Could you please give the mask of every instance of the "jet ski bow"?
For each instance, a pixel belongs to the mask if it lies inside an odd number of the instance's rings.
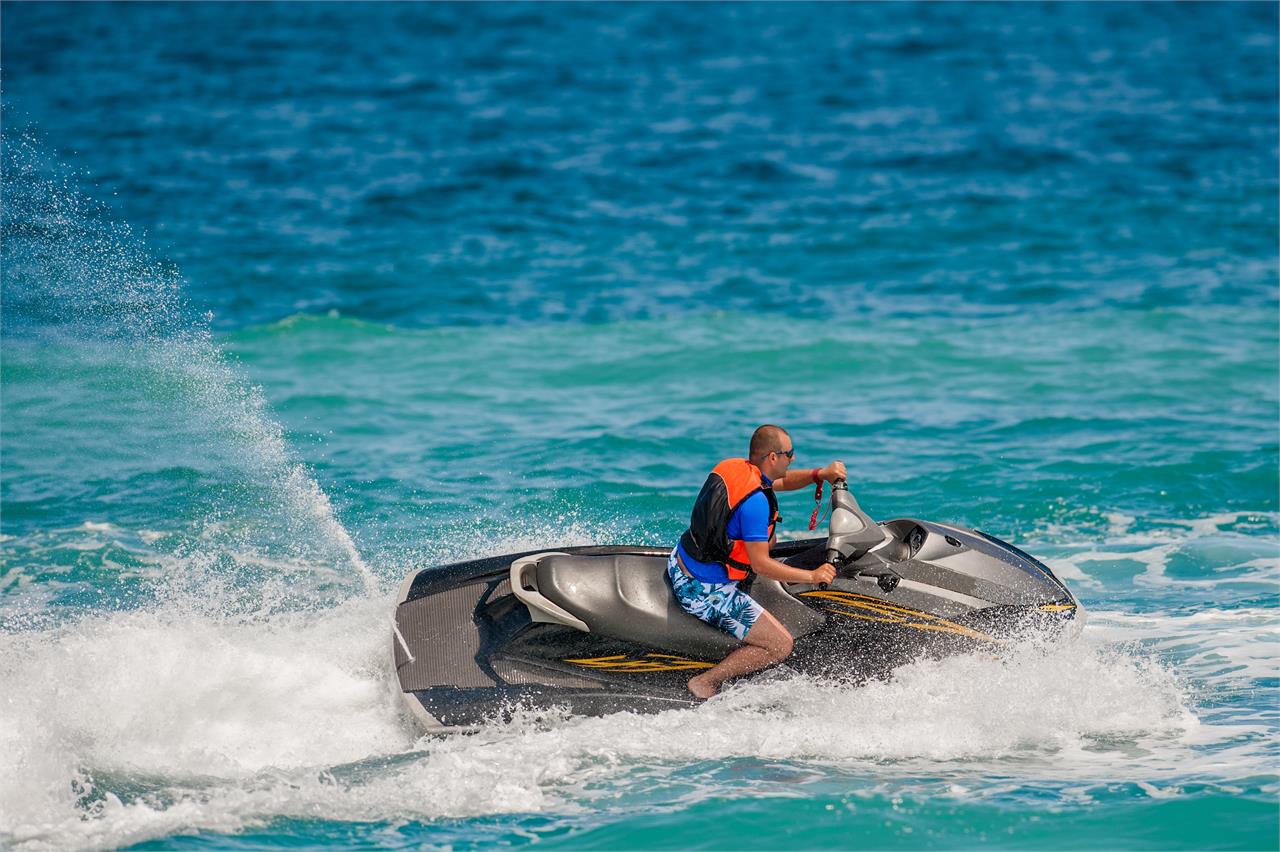
[[[699,703],[684,685],[697,671],[711,667],[740,644],[733,637],[684,612],[675,601],[665,571],[670,548],[614,545],[531,551],[426,568],[407,576],[400,589],[394,614],[393,659],[400,690],[412,715],[427,732],[469,731],[516,708],[562,708],[575,715],[603,715],[618,711],[653,712]],[[795,639],[793,654],[784,664],[802,673],[855,680],[883,676],[912,659],[992,649],[1016,641],[1029,630],[1058,630],[1074,620],[1078,602],[1046,565],[1010,544],[974,529],[909,518],[876,523],[863,511],[842,481],[832,488],[828,537],[778,543],[771,554],[790,566],[812,569],[829,560],[838,570],[832,584],[784,583],[754,575],[744,582],[751,595],[784,624]]]

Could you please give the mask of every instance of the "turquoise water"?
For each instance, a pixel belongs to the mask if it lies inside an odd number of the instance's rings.
[[[1280,577],[1280,292],[1277,285],[1277,14],[1274,5],[460,6],[4,5],[3,302],[0,306],[0,845],[22,849],[343,847],[754,848],[1277,848],[1280,831],[1280,678],[1276,584]],[[768,420],[790,428],[802,466],[843,458],[859,501],[875,517],[919,516],[980,527],[1043,558],[1080,598],[1087,615],[1077,636],[1005,657],[918,662],[860,688],[772,672],[692,711],[592,719],[523,716],[462,739],[421,739],[401,711],[390,663],[389,609],[400,578],[422,565],[557,544],[674,541],[706,469]],[[805,537],[810,500],[783,496],[783,536]]]

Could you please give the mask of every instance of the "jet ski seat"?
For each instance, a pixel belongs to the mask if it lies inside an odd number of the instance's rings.
[[[640,640],[675,652],[708,657],[721,657],[741,645],[734,637],[686,613],[675,600],[666,576],[667,557],[632,554],[618,554],[587,556],[550,553],[518,560],[512,564],[511,585],[517,596],[528,605],[535,620],[557,622],[599,635],[630,641]],[[824,618],[794,599],[775,581],[758,578],[751,591],[753,597],[778,618],[796,638],[819,628]]]

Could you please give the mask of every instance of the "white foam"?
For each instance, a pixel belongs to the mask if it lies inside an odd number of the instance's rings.
[[[1231,512],[1190,519],[1167,519],[1154,521],[1151,528],[1138,531],[1132,529],[1134,519],[1125,516],[1107,515],[1112,524],[1106,541],[1048,545],[1027,544],[1028,548],[1043,555],[1055,574],[1072,583],[1091,588],[1103,588],[1106,584],[1085,567],[1092,563],[1101,567],[1129,562],[1137,563],[1142,569],[1132,577],[1132,584],[1150,589],[1175,589],[1208,588],[1234,584],[1270,584],[1280,589],[1280,543],[1273,538],[1247,534],[1229,528],[1242,523],[1274,526],[1280,518],[1275,512]],[[1194,562],[1205,563],[1205,577],[1172,577],[1168,575],[1169,566],[1178,556],[1189,556]],[[1067,552],[1052,555],[1054,550]]]
[[[1127,533],[1137,518],[1133,516],[1118,512],[1109,512],[1104,514],[1109,526],[1109,533],[1114,536],[1123,535]]]
[[[1183,678],[1198,680],[1206,689],[1252,688],[1259,679],[1280,678],[1280,625],[1273,610],[1260,608],[1218,609],[1207,608],[1183,614],[1156,612],[1135,614],[1118,611],[1090,611],[1090,628],[1102,641],[1139,643],[1175,661]]]
[[[1055,575],[1061,579],[1077,585],[1099,588],[1103,585],[1100,581],[1086,573],[1077,563],[1089,560],[1078,556],[1068,558],[1046,559],[1046,564],[1048,564]]]
[[[1268,513],[1230,512],[1226,513],[1219,513],[1195,519],[1169,519],[1167,523],[1188,528],[1193,535],[1205,536],[1220,532],[1223,528],[1234,524],[1243,519],[1260,518]]]
[[[778,674],[736,687],[701,707],[653,716],[622,714],[597,720],[525,715],[467,737],[421,741],[401,714],[389,666],[390,634],[384,619],[390,600],[365,598],[314,614],[288,613],[252,620],[181,617],[171,612],[103,615],[50,631],[0,635],[0,679],[14,686],[0,713],[0,839],[26,849],[111,846],[195,830],[233,831],[280,817],[397,821],[519,812],[574,812],[602,796],[624,796],[639,785],[660,785],[690,763],[742,757],[782,761],[806,774],[855,773],[900,786],[944,768],[955,784],[990,795],[989,777],[1076,779],[1084,791],[1099,778],[1141,781],[1165,789],[1192,771],[1232,775],[1259,769],[1257,755],[1248,744],[1198,757],[1192,745],[1224,740],[1197,717],[1177,676],[1153,658],[1111,649],[1114,631],[1169,633],[1178,625],[1156,620],[1156,628],[1107,613],[1078,640],[1013,654],[917,662],[901,669],[891,681],[848,687]],[[1210,767],[1226,753],[1230,768]]]
[[[101,522],[85,521],[82,525],[82,529],[90,531],[96,531],[112,533],[116,532],[117,528],[112,524],[108,522]]]
[[[397,698],[389,692],[388,644],[383,615],[390,602],[365,600],[319,614],[281,614],[268,621],[224,621],[159,613],[133,613],[94,617],[52,631],[0,634],[0,678],[8,687],[0,710],[0,816],[0,833],[17,839],[60,835],[83,813],[75,805],[74,781],[90,784],[101,773],[158,779],[163,788],[204,783],[238,786],[262,772],[328,766],[404,750],[414,739],[401,721]]]

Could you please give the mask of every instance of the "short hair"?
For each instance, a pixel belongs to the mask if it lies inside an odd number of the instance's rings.
[[[751,438],[749,448],[749,458],[753,460],[762,458],[772,452],[780,451],[783,445],[782,436],[790,437],[786,430],[776,425],[766,424],[757,428]]]

